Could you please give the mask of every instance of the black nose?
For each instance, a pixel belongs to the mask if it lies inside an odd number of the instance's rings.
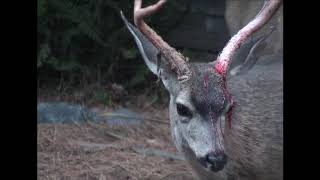
[[[210,153],[208,154],[204,157],[199,159],[200,163],[206,168],[208,168],[213,171],[215,172],[219,171],[223,169],[227,161],[227,157],[224,153],[220,152],[221,153]]]

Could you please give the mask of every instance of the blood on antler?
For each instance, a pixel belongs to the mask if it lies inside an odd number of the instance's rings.
[[[220,74],[224,77],[226,76],[232,57],[240,46],[245,41],[255,32],[264,26],[271,18],[275,13],[280,6],[282,2],[282,0],[266,0],[263,7],[253,20],[251,21],[236,34],[234,35],[224,48],[221,53],[218,57],[217,59],[217,63],[215,64],[215,68],[216,72]]]
[[[134,5],[134,22],[138,29],[150,40],[152,44],[160,50],[162,56],[167,60],[170,65],[172,70],[176,73],[179,81],[185,81],[191,78],[191,71],[187,62],[187,58],[165,42],[157,33],[144,22],[143,18],[152,14],[156,12],[165,4],[166,0],[161,0],[156,3],[156,4],[143,8],[141,8],[142,2],[142,0],[135,0]]]

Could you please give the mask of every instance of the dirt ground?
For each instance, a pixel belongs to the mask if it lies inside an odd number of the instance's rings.
[[[179,179],[188,180],[195,179],[188,164],[181,157],[177,152],[172,142],[170,134],[168,115],[167,109],[155,109],[149,108],[148,113],[142,113],[145,118],[159,118],[165,119],[161,122],[149,120],[145,120],[143,124],[129,127],[111,126],[106,124],[87,122],[83,124],[38,124],[38,141],[37,145],[38,151],[37,155],[38,159],[38,180],[58,179],[69,180],[111,180],[115,179],[120,180],[160,180]]]

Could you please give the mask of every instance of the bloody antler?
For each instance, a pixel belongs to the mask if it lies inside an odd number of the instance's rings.
[[[141,8],[142,2],[142,0],[135,0],[134,5],[134,22],[137,27],[153,44],[156,47],[160,50],[162,56],[167,60],[170,65],[172,70],[176,72],[179,81],[183,81],[188,80],[191,76],[191,72],[187,62],[187,59],[180,53],[168,44],[153,30],[144,22],[143,18],[152,14],[156,12],[165,4],[166,0],[161,0],[156,3],[156,4],[143,8]]]
[[[265,25],[271,18],[275,13],[280,6],[282,1],[283,0],[266,0],[263,7],[253,20],[250,22],[244,27],[235,35],[234,35],[224,48],[221,53],[218,57],[217,59],[217,63],[215,64],[215,68],[216,72],[217,72],[223,76],[226,76],[227,71],[229,66],[231,62],[232,57],[235,53],[236,50],[240,47],[242,43],[248,39],[251,35]]]

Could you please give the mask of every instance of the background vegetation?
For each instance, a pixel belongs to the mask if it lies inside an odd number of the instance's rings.
[[[99,100],[108,104],[113,96],[110,89],[117,91],[135,92],[140,93],[144,91],[152,91],[163,88],[157,88],[154,82],[156,79],[146,68],[129,33],[125,27],[119,15],[121,9],[130,21],[132,17],[133,1],[123,0],[38,0],[37,17],[38,24],[37,57],[38,83],[38,97],[50,94],[68,95],[82,101],[86,98]],[[163,36],[182,19],[184,14],[189,10],[188,5],[190,1],[178,0],[174,1],[169,1],[163,10],[159,13],[145,20],[159,32]],[[148,1],[143,5],[145,6],[156,1]],[[161,96],[162,92],[158,91],[157,95]],[[152,86],[149,80],[152,80]]]

